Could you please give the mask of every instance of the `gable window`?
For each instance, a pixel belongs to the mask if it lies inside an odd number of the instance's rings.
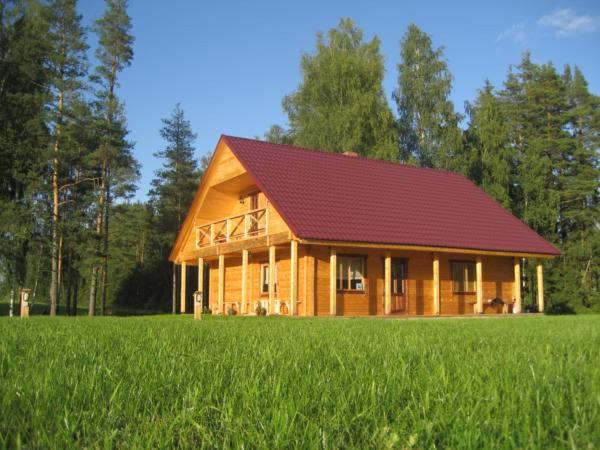
[[[468,261],[453,261],[451,264],[452,270],[453,292],[458,293],[474,293],[476,289],[475,282],[475,263]]]
[[[262,263],[260,270],[260,293],[263,295],[268,295],[269,291],[269,263]],[[275,266],[275,293],[277,293],[278,283],[278,279],[277,281],[278,276],[277,263]]]
[[[337,289],[340,290],[361,291],[365,291],[365,257],[359,256],[339,256],[337,262],[338,267],[337,280]]]

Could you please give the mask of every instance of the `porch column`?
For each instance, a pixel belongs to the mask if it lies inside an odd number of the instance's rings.
[[[186,283],[187,265],[185,261],[182,261],[181,266],[181,281],[180,304],[180,312],[185,314],[186,310]]]
[[[541,260],[537,260],[537,286],[538,308],[538,312],[544,312],[544,292],[543,269],[543,265]]]
[[[218,304],[217,306],[218,314],[224,314],[224,304],[225,282],[225,255],[220,254],[218,260]]]
[[[391,282],[392,284],[391,275],[391,255],[388,251],[385,255],[384,266],[384,314],[391,314],[391,293],[392,289]]]
[[[330,315],[335,316],[337,313],[337,255],[336,250],[332,248],[330,251]]]
[[[439,263],[439,254],[434,252],[433,257],[433,311],[434,315],[440,315],[441,308],[440,305],[440,286]]]
[[[276,248],[273,244],[269,248],[269,284],[268,288],[269,304],[268,310],[269,314],[273,314],[274,312],[275,291],[276,275]]]
[[[248,262],[248,250],[243,248],[242,253],[242,263],[241,286],[241,308],[240,314],[246,314],[247,310],[247,284]]]
[[[200,305],[196,302],[196,298],[194,298],[194,319],[200,319],[201,313],[203,306],[203,297],[204,275],[204,259],[200,257],[198,260],[198,282],[197,291],[203,294],[200,295],[201,301]]]
[[[483,287],[482,264],[482,260],[481,256],[476,256],[476,292],[477,310],[477,314],[483,314]]]
[[[289,314],[292,316],[296,315],[298,296],[298,243],[296,240],[292,240],[290,244],[290,303]]]
[[[514,296],[515,304],[514,302],[513,312],[522,313],[521,288],[521,267],[519,258],[514,258]]]

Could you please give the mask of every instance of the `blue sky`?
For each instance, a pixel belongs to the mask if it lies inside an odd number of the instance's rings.
[[[158,133],[162,118],[169,115],[179,101],[198,136],[196,144],[198,156],[212,152],[220,133],[249,137],[261,135],[274,123],[285,124],[287,120],[281,109],[281,98],[296,88],[300,80],[299,62],[302,53],[314,51],[317,31],[325,32],[336,25],[340,17],[351,17],[364,31],[369,40],[375,33],[381,39],[386,68],[384,87],[393,109],[391,94],[396,85],[400,41],[411,21],[431,35],[435,46],[444,46],[446,58],[454,78],[452,97],[457,111],[464,112],[464,102],[473,99],[487,77],[498,88],[504,79],[510,64],[518,64],[522,51],[529,49],[535,62],[551,61],[560,68],[567,63],[579,65],[586,77],[593,92],[600,95],[600,2],[589,1],[425,1],[346,1],[304,0],[287,1],[129,0],[135,38],[133,65],[122,73],[119,95],[125,102],[131,140],[135,142],[135,155],[143,167],[137,198],[144,199],[155,171],[161,163],[151,155],[164,145]],[[87,24],[102,14],[105,4],[100,0],[82,0],[79,7]]]

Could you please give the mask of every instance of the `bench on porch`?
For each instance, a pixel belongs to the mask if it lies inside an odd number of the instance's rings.
[[[511,312],[511,308],[513,304],[513,301],[507,301],[498,297],[488,299],[483,302],[483,306],[487,305],[493,307],[502,307],[502,314],[508,314]],[[473,305],[473,314],[478,314],[477,302],[467,302]]]

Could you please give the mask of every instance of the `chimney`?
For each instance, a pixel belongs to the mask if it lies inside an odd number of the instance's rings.
[[[342,154],[346,156],[357,157],[358,157],[358,153],[353,151],[344,151]]]

